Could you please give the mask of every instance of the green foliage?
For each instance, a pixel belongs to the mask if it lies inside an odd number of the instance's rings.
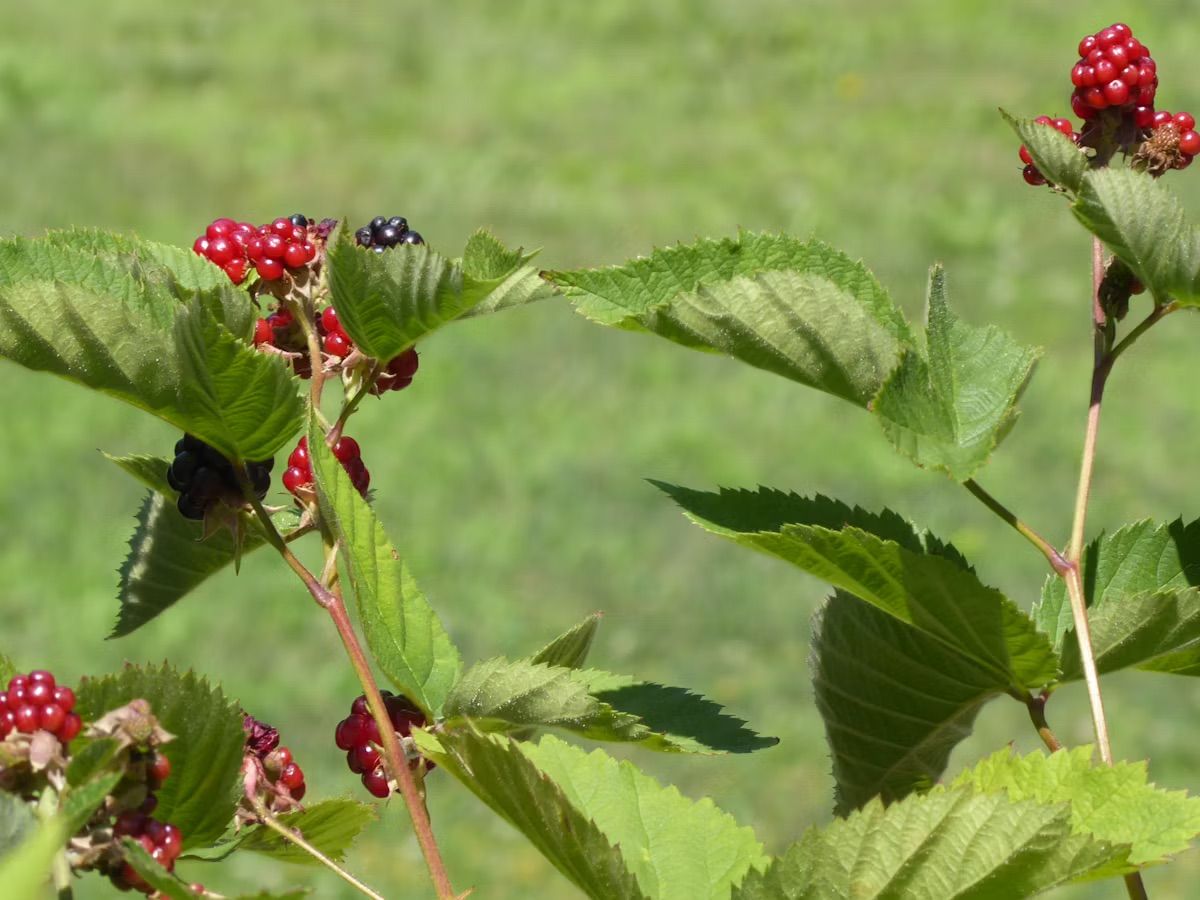
[[[0,653],[0,683],[6,684],[17,672],[14,663],[6,656]]]
[[[641,740],[642,745],[650,749],[672,752],[707,753],[745,753],[773,746],[779,742],[777,738],[760,736],[746,726],[745,721],[725,713],[717,703],[683,688],[639,681],[631,677],[595,670],[581,670],[573,678],[585,684],[593,697],[620,713],[634,716],[653,734]]]
[[[525,264],[533,257],[507,250],[487,232],[479,232],[470,239],[462,262],[449,260],[425,245],[400,245],[383,254],[356,245],[350,230],[342,226],[330,240],[327,258],[330,291],[342,325],[359,349],[370,356],[386,362],[438,328],[476,308],[489,312],[538,300],[551,293],[534,268]]]
[[[54,856],[61,848],[65,839],[63,830],[55,823],[41,825],[18,846],[6,852],[0,847],[0,883],[3,887],[6,900],[42,900],[46,894],[49,874]]]
[[[977,327],[964,324],[951,311],[945,297],[944,272],[939,265],[930,271],[925,348],[907,348],[898,367],[886,381],[872,405],[887,436],[897,450],[921,466],[944,472],[962,482],[973,476],[1016,422],[1015,404],[1031,374],[1038,351],[1020,346],[995,326]]]
[[[176,738],[162,749],[171,763],[171,775],[158,792],[157,818],[175,824],[183,832],[185,848],[208,845],[220,837],[232,819],[241,791],[240,772],[244,742],[241,711],[222,692],[191,672],[181,674],[166,664],[156,668],[128,666],[116,675],[85,679],[79,688],[77,712],[89,721],[139,698],[146,700],[161,725]]]
[[[140,259],[91,255],[67,244],[9,241],[0,244],[0,354],[28,368],[54,373],[132,404],[202,438],[233,459],[267,459],[294,434],[300,423],[300,404],[289,371],[283,362],[255,352],[228,329],[236,328],[244,340],[252,318],[249,298],[227,285],[205,291],[186,291],[189,280],[162,267],[159,280],[138,280],[155,268]]]
[[[281,824],[300,835],[329,858],[340,862],[351,845],[365,827],[377,818],[374,806],[349,799],[332,799],[308,805],[301,811],[284,814],[278,817]],[[318,861],[306,851],[281,837],[277,832],[264,826],[253,826],[237,841],[237,848],[263,854],[281,861],[309,865],[319,865]]]
[[[623,266],[547,274],[572,298],[581,313],[602,324],[646,330],[692,348],[728,354],[742,361],[865,406],[876,393],[912,338],[902,314],[867,268],[823,243],[773,235],[744,233],[735,240],[707,240],[658,251]]]
[[[713,495],[659,484],[701,527],[739,543],[781,558],[855,596],[919,630],[972,661],[997,681],[1019,691],[1029,691],[1053,681],[1057,675],[1057,659],[1047,639],[1014,603],[998,591],[983,585],[975,575],[945,552],[942,542],[933,542],[934,552],[919,552],[892,539],[896,516],[886,514],[876,519],[888,524],[887,538],[863,528],[871,519],[855,514],[841,527],[835,521],[848,508],[819,498],[795,503],[796,521],[768,530],[742,531],[743,523],[761,516],[764,507],[776,515],[782,497],[776,492],[723,491]]]
[[[1200,589],[1179,590],[1126,596],[1118,600],[1102,601],[1089,612],[1089,622],[1096,664],[1100,673],[1133,667],[1145,670],[1192,676],[1200,675]],[[1083,679],[1078,643],[1067,639],[1061,651],[1062,677],[1064,681]]]
[[[571,668],[580,668],[584,663],[590,650],[601,619],[601,613],[594,613],[566,632],[551,641],[530,659],[530,663]]]
[[[176,875],[166,870],[161,864],[154,860],[141,844],[129,837],[124,837],[121,843],[126,859],[139,875],[154,889],[172,900],[194,900],[195,894],[191,892],[187,884]]]
[[[461,673],[461,656],[387,537],[369,504],[359,495],[345,471],[326,446],[321,426],[314,420],[308,434],[311,462],[322,515],[336,538],[354,590],[363,631],[374,660],[392,683],[430,717],[436,716]]]
[[[126,457],[106,457],[151,489],[136,516],[137,525],[129,542],[130,550],[120,569],[119,597],[120,609],[111,637],[128,635],[163,612],[210,577],[266,543],[261,531],[249,515],[241,517],[242,535],[240,544],[226,528],[203,539],[203,524],[183,517],[178,511],[175,502],[177,495],[166,482],[167,458],[139,455]],[[276,526],[284,535],[298,527],[299,517],[294,508],[286,508],[272,515]]]
[[[94,816],[97,810],[103,807],[105,799],[121,781],[123,772],[100,772],[93,778],[76,786],[70,786],[64,793],[60,801],[59,818],[63,825],[63,831],[68,834],[75,834]]]
[[[816,705],[824,721],[832,759],[837,814],[845,815],[879,795],[887,803],[929,788],[942,776],[953,748],[968,737],[981,706],[1008,686],[991,671],[937,639],[840,590],[821,608],[814,621],[811,667]]]
[[[604,834],[588,810],[578,808],[567,795],[563,787],[537,767],[524,750],[531,746],[502,736],[487,735],[464,729],[440,734],[436,739],[419,730],[414,732],[423,753],[433,759],[501,817],[518,829],[553,866],[592,900],[650,900],[627,865],[623,852]]]
[[[1162,861],[1168,856],[1184,851],[1200,832],[1200,798],[1190,797],[1183,791],[1163,791],[1147,781],[1147,763],[1118,762],[1112,766],[1092,764],[1093,747],[1083,746],[1047,755],[1039,752],[1017,757],[1010,749],[1002,749],[959,776],[953,784],[993,794],[1002,791],[1014,802],[1033,800],[1040,804],[1069,804],[1071,832],[1129,847],[1128,862],[1140,866]]]
[[[963,787],[950,790],[938,787],[926,794],[912,796],[885,807],[878,798],[848,817],[820,829],[812,829],[762,874],[754,871],[733,894],[733,900],[824,900],[829,897],[859,900],[1007,900],[1028,897],[1069,881],[1115,874],[1119,870],[1112,860],[1123,858],[1124,849],[1072,833],[1067,806],[1014,801],[1000,794],[980,794]]]
[[[1030,153],[1037,168],[1048,181],[1073,193],[1079,192],[1088,164],[1087,156],[1073,141],[1050,125],[1040,124],[1032,119],[1015,119],[1002,111],[1002,115],[1018,135]]]
[[[0,858],[7,856],[30,836],[34,832],[36,825],[32,810],[27,803],[11,793],[0,792]]]

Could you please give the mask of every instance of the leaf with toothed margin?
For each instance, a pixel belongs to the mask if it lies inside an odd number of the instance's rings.
[[[547,277],[562,288],[583,315],[601,324],[651,332],[690,348],[727,354],[749,364],[866,407],[913,338],[902,314],[868,269],[828,245],[787,236],[743,232],[736,239],[704,240],[653,252],[650,256],[609,268],[547,273]]]
[[[278,819],[286,828],[303,836],[305,840],[335,862],[341,862],[353,842],[369,824],[378,818],[375,808],[370,804],[348,799],[332,799],[306,805],[303,810],[279,815]],[[310,865],[320,865],[320,861],[267,827],[259,825],[246,830],[237,843],[237,849],[259,853],[280,861]]]
[[[601,613],[594,613],[575,626],[549,643],[529,660],[534,664],[540,664],[570,668],[581,668],[590,650],[601,619]]]
[[[1024,612],[1000,592],[983,584],[971,570],[962,566],[941,541],[929,543],[926,552],[896,540],[894,524],[881,536],[872,527],[876,521],[893,522],[893,517],[854,514],[843,505],[819,500],[791,504],[786,517],[796,521],[758,530],[742,530],[779,500],[778,492],[723,491],[716,495],[659,483],[697,525],[737,543],[779,557],[861,599],[967,657],[1015,691],[1028,692],[1057,680],[1058,660],[1048,640]]]
[[[951,751],[970,734],[978,712],[987,701],[1004,692],[1008,685],[985,667],[911,626],[840,590],[814,615],[811,662],[815,704],[823,720],[832,760],[836,814],[845,815],[879,795],[887,804],[914,792],[928,790],[944,773]]]
[[[1033,119],[1012,117],[1001,109],[1001,114],[1021,139],[1034,161],[1034,165],[1048,181],[1073,193],[1079,190],[1088,166],[1088,158],[1085,152],[1069,138],[1051,125],[1039,123]]]
[[[536,267],[528,265],[538,251],[526,253],[520,248],[511,251],[488,231],[480,228],[468,241],[461,262],[464,275],[464,289],[470,296],[482,292],[483,298],[473,303],[462,317],[467,318],[501,311],[552,297],[557,293],[555,288],[541,276]]]
[[[871,406],[892,446],[919,466],[944,472],[959,481],[967,481],[980,469],[1017,421],[1016,403],[1030,377],[1040,351],[1020,345],[994,326],[978,327],[965,324],[954,315],[945,298],[944,274],[940,265],[931,268],[929,283],[925,349],[907,348],[897,369],[888,377]]]
[[[115,675],[84,679],[78,691],[77,711],[85,721],[91,721],[136,699],[146,699],[159,723],[176,738],[161,748],[171,763],[171,775],[157,792],[156,816],[177,825],[183,834],[184,849],[208,845],[221,836],[231,820],[243,789],[240,775],[245,737],[241,710],[226,698],[222,690],[192,672],[182,673],[165,664],[159,667],[128,666]]]
[[[117,457],[105,456],[150,489],[137,515],[137,526],[129,541],[130,551],[121,567],[119,589],[120,610],[111,638],[128,635],[161,614],[217,572],[234,563],[238,556],[233,536],[225,528],[202,540],[203,524],[184,518],[176,507],[176,492],[170,489],[165,476],[169,461],[163,458],[144,455]],[[240,519],[243,531],[242,556],[266,544],[257,526],[248,515]],[[271,518],[282,534],[287,535],[299,526],[299,514],[290,506],[274,513]]]

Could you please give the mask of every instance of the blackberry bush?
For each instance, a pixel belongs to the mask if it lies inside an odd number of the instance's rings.
[[[189,250],[84,229],[0,242],[0,355],[122,400],[185,431],[172,457],[111,457],[147,490],[122,575],[115,638],[141,628],[248,553],[268,547],[295,577],[314,614],[328,620],[362,691],[334,730],[334,743],[371,797],[404,805],[438,900],[458,900],[424,800],[458,783],[517,829],[588,897],[609,898],[1027,897],[1069,883],[1119,878],[1131,898],[1148,896],[1140,871],[1185,850],[1200,832],[1200,799],[1154,786],[1143,762],[1122,762],[1115,751],[1100,679],[1122,668],[1190,678],[1200,672],[1200,599],[1190,561],[1200,558],[1200,526],[1142,521],[1086,542],[1104,389],[1123,358],[1164,318],[1200,306],[1198,235],[1158,176],[1189,164],[1200,145],[1191,114],[1158,109],[1158,64],[1126,24],[1085,36],[1071,71],[1073,121],[1013,118],[1026,182],[1051,185],[1091,237],[1090,329],[1080,336],[1093,360],[1071,533],[1063,543],[1049,539],[981,484],[987,462],[1011,430],[1040,350],[955,315],[941,265],[929,271],[926,321],[914,324],[863,264],[816,240],[752,232],[658,250],[620,266],[544,271],[482,230],[453,258],[426,244],[403,217],[378,217],[362,229],[298,214],[261,225],[216,218]],[[541,647],[467,663],[376,514],[362,448],[347,430],[367,398],[409,386],[420,364],[415,349],[462,317],[488,315],[559,295],[592,321],[720,354],[826,393],[874,418],[885,441],[919,468],[943,474],[1024,539],[1046,564],[1047,585],[1030,611],[1003,594],[963,551],[895,512],[761,488],[710,492],[654,481],[699,527],[787,562],[833,585],[812,626],[813,700],[827,728],[836,817],[775,852],[710,801],[695,802],[601,749],[583,749],[562,736],[680,755],[746,754],[776,744],[695,692],[598,668],[589,658],[601,618],[594,614]],[[280,735],[195,673],[136,665],[65,688],[44,668],[23,674],[0,656],[0,885],[25,897],[46,872],[63,898],[82,875],[161,897],[224,896],[173,871],[245,852],[320,863],[365,897],[384,896],[345,868],[346,847],[376,818],[375,803],[326,797],[298,765],[333,749],[281,744]],[[1016,703],[1047,751],[1018,755],[1008,746],[951,774],[952,755],[987,702]],[[1067,748],[1051,725],[1054,696],[1078,683],[1088,695],[1095,745]],[[235,613],[261,642],[278,639],[246,602]],[[272,460],[291,446],[280,489],[271,495]]]

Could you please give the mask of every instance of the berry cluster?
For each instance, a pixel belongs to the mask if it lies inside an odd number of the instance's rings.
[[[235,284],[243,283],[251,264],[263,280],[272,281],[282,278],[286,269],[300,270],[317,258],[317,246],[313,243],[310,220],[305,215],[295,214],[288,218],[279,217],[270,223],[257,227],[245,222],[238,222],[228,218],[217,218],[193,244],[193,250],[221,267]]]
[[[307,792],[304,772],[294,760],[290,751],[286,746],[279,746],[279,732],[275,729],[246,713],[242,724],[246,733],[245,754],[253,758],[265,776],[268,784],[268,805],[276,812],[292,811]]]
[[[370,473],[361,458],[361,450],[359,444],[352,438],[342,435],[331,448],[334,456],[340,462],[350,478],[354,487],[365,496],[370,483]],[[285,488],[298,497],[312,487],[313,475],[308,446],[307,437],[303,437],[288,458],[288,468],[283,475],[282,480]]]
[[[177,503],[178,510],[186,519],[203,520],[206,510],[223,496],[238,498],[234,505],[240,505],[241,492],[233,464],[215,449],[192,435],[186,434],[175,446],[175,456],[167,472],[167,480],[172,488],[180,493]],[[247,463],[247,471],[257,498],[262,501],[268,491],[273,460]]]
[[[175,862],[182,851],[182,834],[176,826],[156,820],[140,809],[123,812],[117,816],[113,828],[113,839],[129,837],[141,844],[148,854],[168,871],[174,871]],[[114,886],[121,890],[136,890],[150,895],[154,890],[138,873],[130,863],[125,862],[108,874]],[[192,886],[193,892],[202,893],[203,887],[198,891]]]
[[[410,347],[388,362],[383,371],[379,373],[371,387],[371,393],[378,396],[390,390],[402,390],[410,385],[419,367],[419,358],[415,347]],[[331,306],[323,310],[318,319],[318,329],[322,336],[323,347],[326,353],[344,360],[354,351],[354,344],[341,325],[335,308]]]
[[[46,670],[36,670],[26,674],[18,674],[11,678],[5,691],[0,691],[0,740],[12,733],[31,734],[40,730],[53,734],[65,745],[75,738],[82,728],[82,719],[73,710],[77,699],[71,688],[58,685],[53,675]]]
[[[1074,88],[1070,99],[1072,110],[1084,122],[1077,134],[1068,120],[1040,116],[1036,121],[1056,128],[1093,155],[1093,165],[1104,165],[1118,149],[1132,155],[1132,165],[1158,176],[1170,169],[1185,169],[1200,151],[1200,134],[1195,131],[1195,121],[1191,114],[1156,111],[1154,105],[1159,83],[1156,64],[1149,51],[1124,23],[1116,23],[1083,38],[1078,45],[1078,58],[1069,75]],[[1025,165],[1022,173],[1026,182],[1034,186],[1048,183],[1034,165],[1030,152],[1022,145],[1019,155]]]
[[[382,741],[377,724],[371,714],[365,696],[360,696],[352,703],[350,715],[338,723],[335,732],[335,743],[339,749],[346,751],[348,768],[360,776],[364,786],[374,797],[385,798],[391,793],[380,750]],[[414,726],[423,726],[426,722],[424,715],[404,697],[383,690],[382,695],[391,722],[399,738],[407,738]],[[418,755],[409,758],[409,767],[415,771],[421,760]],[[426,772],[436,765],[425,760]]]
[[[1152,109],[1158,83],[1156,64],[1146,47],[1134,36],[1128,25],[1116,23],[1098,32],[1084,37],[1078,45],[1079,59],[1072,69],[1070,76],[1075,89],[1071,99],[1072,108],[1076,115],[1085,120],[1094,118],[1100,111],[1110,108]]]
[[[289,310],[282,308],[256,321],[254,340],[255,347],[265,347],[280,351],[290,361],[296,376],[306,379],[312,377],[312,368],[307,343],[302,329]]]
[[[424,244],[423,238],[418,231],[410,230],[406,218],[399,216],[387,217],[377,216],[367,225],[355,231],[356,242],[361,246],[370,248],[378,253],[400,244]]]

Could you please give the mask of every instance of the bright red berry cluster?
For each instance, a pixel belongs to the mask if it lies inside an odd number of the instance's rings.
[[[1185,169],[1200,150],[1200,134],[1194,130],[1195,121],[1191,114],[1156,111],[1154,105],[1159,83],[1156,64],[1148,48],[1137,39],[1127,24],[1116,23],[1083,38],[1078,45],[1079,58],[1069,73],[1074,89],[1070,99],[1072,110],[1083,122],[1079,134],[1074,131],[1069,120],[1040,117],[1035,121],[1051,125],[1081,146],[1088,146],[1098,153],[1102,165],[1117,149],[1134,154],[1133,165],[1159,175],[1169,169]],[[1024,146],[1019,153],[1024,164],[1023,177],[1030,185],[1044,185],[1047,181],[1034,165],[1028,150]]]
[[[374,797],[385,798],[391,793],[380,750],[382,740],[377,724],[371,714],[365,697],[360,695],[352,704],[350,715],[338,723],[335,732],[335,742],[339,749],[346,751],[348,768],[360,776],[364,786]],[[423,726],[426,721],[424,715],[404,697],[383,690],[382,695],[393,727],[401,738],[408,736],[414,726]],[[409,767],[415,770],[420,759],[410,759]],[[427,771],[436,765],[427,760],[425,766]]]
[[[176,826],[156,820],[142,810],[129,810],[118,815],[113,827],[113,838],[129,837],[139,842],[149,855],[168,871],[173,871],[176,860],[182,851],[182,834]],[[114,886],[121,890],[135,890],[148,894],[155,891],[137,872],[130,863],[126,862],[109,876]]]
[[[361,458],[361,448],[353,438],[342,436],[335,443],[331,449],[334,456],[340,462],[350,478],[354,487],[365,496],[370,483],[370,474]],[[282,476],[282,481],[286,489],[298,497],[301,491],[312,485],[313,477],[307,437],[303,437],[288,458],[288,468]]]
[[[1075,89],[1071,99],[1072,110],[1082,119],[1091,119],[1100,111],[1111,107],[1131,109],[1148,108],[1152,111],[1158,83],[1156,64],[1146,47],[1134,36],[1129,26],[1123,23],[1116,23],[1098,32],[1084,37],[1078,45],[1079,59],[1072,69],[1070,77]]]
[[[301,214],[295,214],[289,218],[280,217],[268,224],[257,226],[227,218],[216,218],[194,242],[193,250],[221,267],[235,284],[242,283],[251,265],[265,281],[281,279],[286,269],[299,270],[317,258],[317,247],[311,240],[309,219]]]
[[[77,699],[72,689],[57,684],[53,674],[44,670],[36,670],[26,674],[18,674],[11,678],[5,691],[0,692],[0,740],[13,732],[28,734],[43,730],[55,735],[63,744],[67,744],[78,735],[82,727],[81,717],[73,711]]]

